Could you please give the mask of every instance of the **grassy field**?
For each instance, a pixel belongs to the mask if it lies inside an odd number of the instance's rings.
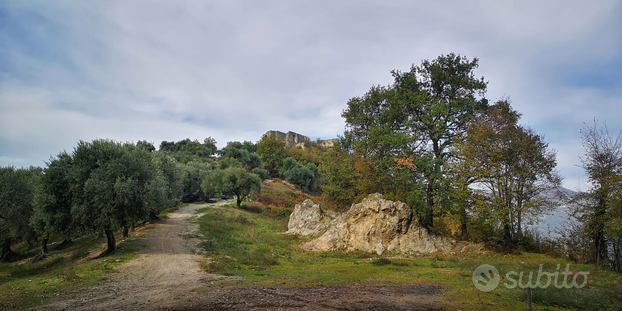
[[[205,240],[203,244],[213,261],[203,267],[206,271],[241,277],[244,279],[227,285],[231,287],[275,286],[288,287],[299,287],[343,285],[437,283],[444,288],[443,294],[448,308],[466,310],[527,310],[526,290],[521,288],[509,289],[503,284],[513,284],[504,278],[508,271],[524,272],[525,276],[523,283],[527,283],[527,275],[532,271],[537,276],[539,265],[543,265],[542,271],[554,273],[559,263],[564,271],[568,263],[571,271],[589,271],[588,285],[581,289],[560,289],[550,286],[546,289],[537,288],[533,290],[534,310],[622,310],[622,275],[602,270],[590,265],[579,265],[543,255],[526,253],[519,255],[505,255],[488,252],[483,253],[420,255],[409,256],[393,253],[378,255],[360,252],[343,253],[339,252],[327,253],[305,252],[296,246],[309,239],[282,234],[287,226],[287,217],[275,217],[267,212],[261,213],[253,209],[238,210],[231,206],[202,209],[205,214],[199,221]],[[499,287],[488,293],[477,290],[472,281],[473,271],[482,264],[490,264],[497,268],[502,278]]]
[[[49,244],[50,254],[48,259],[34,264],[28,259],[18,262],[0,264],[0,310],[35,307],[59,298],[61,294],[67,293],[98,284],[109,273],[114,271],[114,267],[137,257],[133,251],[138,247],[130,242],[123,242],[119,244],[119,248],[116,253],[103,258],[93,258],[89,256],[104,249],[105,237],[86,236],[75,240],[71,246],[62,250],[53,250],[58,242]],[[20,254],[31,257],[39,253],[39,246],[32,246],[22,245],[14,247]]]

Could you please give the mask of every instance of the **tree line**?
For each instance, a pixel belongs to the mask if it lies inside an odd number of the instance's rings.
[[[0,242],[2,246],[1,261],[8,261],[18,257],[11,249],[12,245],[25,241],[31,243],[40,239],[42,255],[48,252],[47,243],[52,236],[59,237],[67,244],[77,237],[89,234],[106,235],[108,253],[116,249],[115,232],[120,231],[124,238],[138,223],[155,218],[163,210],[178,203],[186,194],[204,198],[204,190],[209,190],[212,197],[218,194],[236,196],[238,203],[253,190],[261,188],[261,176],[267,176],[260,159],[254,151],[255,145],[249,142],[242,143],[234,142],[217,151],[215,139],[208,138],[201,143],[187,139],[177,142],[162,142],[158,151],[152,143],[141,141],[137,143],[122,143],[104,139],[95,140],[91,142],[80,141],[72,152],[61,152],[51,158],[44,168],[34,167],[26,168],[0,167]],[[210,186],[203,189],[208,181]]]

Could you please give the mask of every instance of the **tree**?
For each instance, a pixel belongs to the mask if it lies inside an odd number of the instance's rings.
[[[484,96],[487,86],[484,78],[476,78],[473,71],[478,67],[479,61],[476,57],[470,61],[465,57],[451,53],[446,56],[442,55],[432,61],[424,60],[420,66],[412,66],[409,72],[393,71],[395,92],[397,97],[397,103],[402,113],[398,120],[408,135],[409,140],[408,144],[419,147],[420,140],[424,142],[423,146],[426,154],[431,155],[430,163],[426,165],[419,165],[424,171],[425,179],[427,184],[425,189],[427,206],[425,213],[425,224],[433,227],[434,206],[438,196],[438,189],[444,178],[444,167],[451,155],[451,149],[455,142],[455,137],[466,130],[468,124],[487,109],[488,103]]]
[[[182,166],[173,158],[161,152],[157,152],[153,154],[153,163],[156,170],[153,178],[149,181],[148,186],[149,192],[148,196],[149,200],[148,203],[150,218],[154,219],[158,219],[157,215],[165,208],[176,204],[178,198],[183,194],[184,186],[184,182],[182,178]],[[200,167],[204,168],[205,164],[201,162]],[[203,176],[198,176],[199,180]],[[198,175],[201,175],[201,170]]]
[[[80,224],[96,232],[104,232],[107,238],[107,252],[113,252],[116,248],[116,240],[113,232],[120,227],[126,229],[132,226],[138,221],[147,217],[149,213],[148,205],[150,192],[149,183],[154,177],[156,169],[153,163],[151,155],[146,149],[130,144],[122,144],[107,140],[95,140],[91,143],[80,141],[72,153],[73,165],[70,173],[72,201],[72,215]]]
[[[2,252],[0,255],[0,262],[11,261],[18,256],[10,249],[13,243],[25,240],[34,235],[29,223],[30,218],[33,213],[35,191],[41,174],[41,169],[33,167],[27,169],[10,167],[0,167],[0,242],[2,245]]]
[[[476,78],[473,72],[478,66],[478,58],[472,60],[453,54],[443,55],[432,61],[424,60],[420,66],[412,66],[409,72],[393,71],[394,83],[388,87],[374,86],[363,96],[350,99],[347,108],[341,115],[346,119],[345,148],[350,149],[357,158],[357,164],[362,170],[361,181],[368,181],[362,192],[373,190],[391,194],[398,198],[407,198],[407,203],[417,206],[421,204],[421,190],[425,193],[425,206],[423,223],[429,227],[433,227],[434,208],[446,194],[442,193],[445,188],[446,178],[445,166],[450,157],[457,135],[464,132],[468,124],[488,108],[488,103],[484,96],[487,84],[483,78]],[[412,167],[407,166],[397,167],[401,163],[411,163]]]
[[[286,180],[294,184],[300,186],[304,190],[305,186],[309,191],[313,187],[317,185],[317,181],[319,176],[319,172],[317,166],[312,163],[307,163],[306,165],[302,165],[294,159],[289,157],[283,161],[283,165],[281,171],[280,169],[280,174],[285,177]]]
[[[203,146],[208,150],[208,154],[211,155],[215,154],[217,151],[217,141],[213,138],[211,136],[209,137],[204,139]]]
[[[587,175],[590,186],[589,190],[580,194],[575,201],[575,215],[583,224],[591,243],[592,260],[598,265],[605,266],[613,270],[620,271],[622,267],[622,139],[622,131],[615,137],[610,134],[606,125],[599,127],[598,122],[594,120],[594,126],[587,126],[581,130],[583,146],[586,154],[581,158],[582,166]]]
[[[341,114],[346,120],[345,138],[341,141],[345,152],[354,156],[354,165],[355,177],[353,181],[360,197],[376,192],[380,192],[390,199],[399,200],[405,200],[408,195],[413,192],[419,192],[418,188],[411,187],[403,188],[404,184],[396,178],[398,176],[396,159],[400,158],[409,157],[419,160],[419,154],[413,151],[417,147],[408,145],[409,136],[402,129],[402,125],[404,116],[402,112],[396,109],[395,98],[393,89],[389,87],[373,86],[367,93],[360,97],[349,99],[348,108]],[[415,174],[410,179],[420,179]]]
[[[257,152],[257,145],[253,143],[250,141],[244,141],[242,144],[242,148],[246,150],[247,151],[252,154]]]
[[[156,149],[152,142],[149,142],[145,140],[141,140],[143,141],[138,141],[136,145],[145,149],[150,152],[154,152]]]
[[[261,181],[266,180],[270,178],[269,173],[266,169],[258,167],[253,169],[252,168],[252,173],[255,174],[260,177]]]
[[[328,200],[340,208],[345,208],[350,206],[358,195],[355,178],[355,157],[342,148],[340,143],[332,148],[329,149],[323,154],[319,169],[322,174],[324,181],[322,186],[323,194]]]
[[[237,142],[229,142],[225,148],[220,151],[221,159],[228,158],[233,158],[237,160],[242,163],[243,167],[248,167],[248,170],[263,166],[261,159],[256,153],[252,153],[247,150],[251,149],[247,142],[243,145],[242,143],[235,141]]]
[[[190,140],[189,138],[176,142],[161,141],[161,142],[159,151],[163,152],[171,156],[181,163],[187,163],[192,161],[207,162],[211,162],[211,157],[217,152],[216,142],[213,138],[209,137],[205,139],[203,145],[197,140]]]
[[[43,171],[39,188],[35,197],[35,204],[34,213],[30,221],[31,225],[42,238],[41,254],[48,254],[47,243],[51,235],[58,232],[64,239],[63,243],[68,243],[72,239],[79,229],[77,224],[73,219],[71,213],[72,202],[71,189],[71,184],[69,178],[69,172],[73,164],[71,156],[65,152],[61,152],[54,158],[47,162],[47,166]]]
[[[266,169],[269,171],[271,176],[276,177],[281,167],[282,162],[287,156],[285,149],[285,142],[279,140],[276,136],[272,135],[265,135],[257,144],[257,153],[260,157],[264,164]]]
[[[247,172],[244,168],[238,167],[229,167],[225,169],[219,169],[215,171],[203,181],[202,186],[205,193],[211,195],[222,193],[228,195],[235,195],[237,199],[236,204],[237,208],[240,208],[242,199],[254,192],[259,192],[261,188],[261,179],[255,174]]]
[[[218,162],[218,168],[223,170],[228,168],[231,167],[239,167],[243,168],[243,164],[238,160],[232,157],[224,157],[226,158],[221,158]]]
[[[184,164],[180,163],[181,170],[182,186],[183,193],[190,194],[194,193],[201,190],[201,184],[204,179],[209,175],[212,170],[212,165],[213,164],[199,161],[191,161]]]
[[[501,228],[506,242],[512,243],[516,237],[521,237],[525,220],[534,221],[544,212],[552,206],[553,202],[545,194],[559,187],[561,180],[555,170],[556,164],[555,153],[542,138],[531,130],[517,124],[520,114],[513,110],[508,101],[500,101],[491,107],[489,114],[469,126],[467,134],[457,145],[455,152],[460,162],[455,168],[457,179],[462,181],[461,188],[472,186],[469,190],[477,208],[475,212],[485,216],[485,220]]]

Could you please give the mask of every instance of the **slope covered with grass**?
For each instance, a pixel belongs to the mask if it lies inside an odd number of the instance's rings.
[[[559,264],[563,271],[568,263],[572,272],[589,271],[589,280],[587,286],[581,289],[559,289],[552,285],[545,289],[537,288],[532,291],[536,310],[619,310],[622,306],[622,275],[597,268],[591,265],[580,265],[543,255],[527,253],[503,255],[491,252],[438,254],[406,256],[399,253],[386,253],[381,256],[362,252],[335,252],[323,253],[302,251],[298,246],[310,238],[285,235],[288,219],[272,209],[289,209],[309,196],[278,183],[269,189],[263,202],[289,202],[285,206],[251,203],[254,209],[236,209],[232,206],[210,207],[202,211],[204,215],[199,220],[201,233],[205,236],[204,246],[210,259],[204,266],[205,271],[239,277],[232,287],[303,287],[349,285],[435,283],[443,288],[444,302],[449,309],[476,310],[515,310],[526,309],[526,290],[518,287],[511,289],[502,285],[510,282],[504,278],[508,271],[524,272],[525,277],[523,283],[527,283],[527,275],[532,271],[535,279],[541,264],[542,271],[555,272]],[[488,293],[477,290],[473,284],[473,271],[482,264],[489,264],[497,268],[501,276],[501,285]]]

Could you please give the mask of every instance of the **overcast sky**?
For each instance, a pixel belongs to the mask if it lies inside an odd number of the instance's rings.
[[[109,138],[120,141],[149,140],[157,146],[163,140],[202,139],[212,135],[222,148],[228,141],[257,141],[266,130],[295,131],[313,139],[336,137],[344,132],[344,122],[340,115],[350,98],[364,94],[372,85],[392,83],[390,69],[408,70],[411,65],[452,52],[481,60],[475,74],[489,81],[487,97],[493,101],[509,95],[515,109],[523,113],[522,123],[536,130],[558,153],[559,170],[565,179],[564,186],[575,190],[585,181],[578,157],[583,153],[579,130],[595,118],[606,122],[610,130],[616,134],[622,127],[622,1],[285,1],[43,1],[4,0],[0,2],[0,165],[45,165],[44,161],[62,150],[72,151],[78,140]]]

